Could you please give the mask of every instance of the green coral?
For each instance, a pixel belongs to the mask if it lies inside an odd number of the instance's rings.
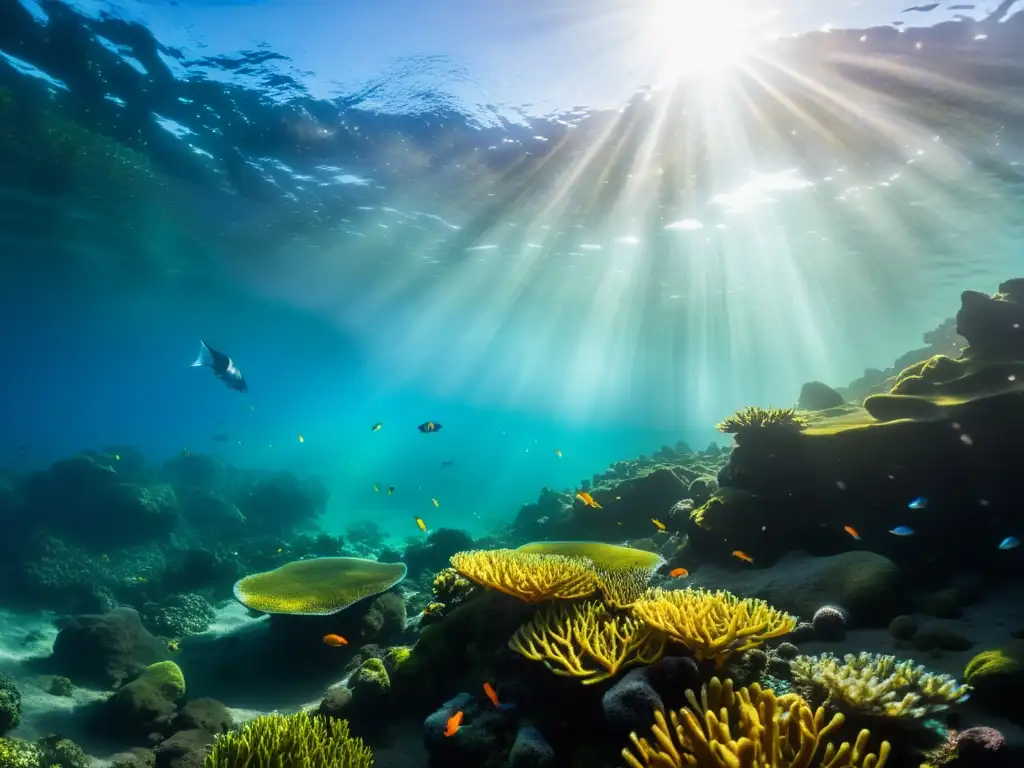
[[[724,433],[740,435],[748,431],[766,429],[796,432],[803,430],[807,425],[806,418],[797,414],[793,408],[764,408],[756,406],[748,406],[730,416],[717,425],[717,429]]]
[[[185,679],[179,666],[174,661],[162,661],[150,665],[144,669],[138,679],[157,690],[166,698],[171,701],[176,701],[185,697],[186,689]]]
[[[0,768],[40,768],[41,751],[33,744],[22,740],[0,737]]]
[[[921,718],[965,700],[970,690],[969,686],[959,684],[951,676],[932,673],[910,661],[899,662],[892,656],[862,652],[856,655],[847,654],[842,661],[830,653],[813,656],[798,656],[791,665],[794,684],[812,701],[853,713],[891,717]]]
[[[984,685],[996,678],[1004,678],[1018,675],[1024,671],[1024,641],[1016,641],[999,648],[984,651],[974,656],[966,666],[964,672],[964,678],[970,685]]]
[[[409,657],[412,651],[411,647],[405,646],[397,646],[388,650],[384,660],[387,668],[392,672],[399,668]]]
[[[373,752],[358,738],[350,735],[348,721],[334,718],[328,719],[306,713],[282,715],[276,713],[259,717],[246,724],[240,729],[218,737],[204,764],[204,768],[277,768],[281,766],[301,766],[305,768],[372,768]]]
[[[49,768],[88,768],[91,761],[79,745],[69,739],[54,734],[40,739],[36,742],[41,754],[40,763]]]
[[[384,663],[380,658],[369,658],[363,662],[350,678],[349,685],[357,695],[381,695],[389,691],[391,686],[391,681]]]
[[[21,696],[10,677],[0,674],[0,735],[4,734],[18,726],[21,720]]]

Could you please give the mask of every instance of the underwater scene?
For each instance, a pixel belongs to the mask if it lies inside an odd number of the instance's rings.
[[[1024,768],[1024,3],[887,0],[553,0],[547,3],[500,0],[0,0],[0,768]]]

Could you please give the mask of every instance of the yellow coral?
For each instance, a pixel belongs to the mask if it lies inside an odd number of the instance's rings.
[[[358,738],[350,735],[347,721],[311,715],[303,712],[291,715],[271,714],[258,717],[244,725],[240,730],[232,731],[217,738],[203,768],[236,768],[243,765],[249,768],[272,768],[278,766],[302,766],[306,768],[371,768],[374,761],[372,751]]]
[[[373,560],[351,557],[324,557],[288,563],[274,570],[247,576],[236,583],[234,589],[235,598],[247,607],[264,613],[306,615],[328,615],[336,613],[364,598],[384,592],[402,580],[406,574],[406,566],[401,563],[381,563]]]
[[[624,608],[629,606],[644,593],[658,568],[665,562],[660,554],[634,548],[599,542],[579,541],[532,542],[519,547],[517,551],[538,554],[550,554],[587,558],[593,565],[597,582],[606,603],[617,608]]]
[[[611,615],[603,604],[595,601],[572,605],[556,604],[542,607],[531,621],[521,627],[509,641],[509,647],[529,659],[542,662],[557,675],[580,678],[584,684],[592,684],[608,679],[629,666],[653,663],[661,657],[665,646],[664,637],[631,618]]]
[[[732,655],[761,645],[764,641],[781,636],[793,630],[797,618],[773,608],[763,601],[755,599],[741,599],[725,591],[712,592],[699,589],[672,590],[652,589],[632,605],[633,614],[644,623],[666,634],[669,638],[686,646],[699,660],[714,659],[719,666]]]
[[[591,561],[585,558],[551,554],[537,554],[508,549],[476,550],[457,553],[451,557],[451,564],[460,574],[477,583],[506,593],[526,602],[537,602],[549,599],[570,599],[589,596],[597,590],[597,582]]]
[[[671,712],[671,728],[660,710],[654,711],[653,744],[635,733],[631,734],[632,749],[626,747],[621,753],[629,768],[682,768],[687,765],[702,768],[808,768],[813,765],[822,768],[884,768],[890,751],[889,742],[882,742],[878,754],[868,753],[869,731],[861,730],[854,745],[844,742],[837,747],[829,738],[845,723],[843,715],[837,713],[827,724],[823,707],[813,711],[806,701],[793,694],[778,697],[770,690],[760,688],[757,684],[734,690],[731,680],[712,679],[702,688],[700,701],[691,690],[685,693],[690,707]],[[820,758],[815,759],[822,745],[824,750]]]
[[[750,430],[775,428],[791,431],[799,431],[807,426],[807,420],[804,416],[798,415],[793,408],[763,408],[755,406],[748,406],[727,418],[717,425],[717,429],[722,432],[736,434]]]
[[[909,661],[897,662],[895,657],[862,652],[856,655],[847,654],[842,661],[830,653],[813,656],[798,656],[791,665],[794,684],[806,692],[812,700],[821,700],[825,705],[863,714],[920,718],[966,699],[970,689],[947,675],[930,673],[922,666]]]

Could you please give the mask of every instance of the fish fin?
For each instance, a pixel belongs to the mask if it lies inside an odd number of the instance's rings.
[[[201,341],[201,347],[196,360],[191,365],[191,367],[212,366],[214,361],[212,353],[207,344],[203,341]]]

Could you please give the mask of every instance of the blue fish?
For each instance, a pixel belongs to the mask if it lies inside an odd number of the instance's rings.
[[[908,526],[900,526],[889,531],[892,534],[898,536],[910,536],[914,534],[914,529]]]
[[[1013,536],[1008,536],[1001,542],[998,548],[1000,550],[1010,550],[1015,548],[1020,545],[1020,541],[1017,537]]]
[[[928,500],[926,497],[917,497],[908,504],[908,507],[915,510],[927,508]]]

